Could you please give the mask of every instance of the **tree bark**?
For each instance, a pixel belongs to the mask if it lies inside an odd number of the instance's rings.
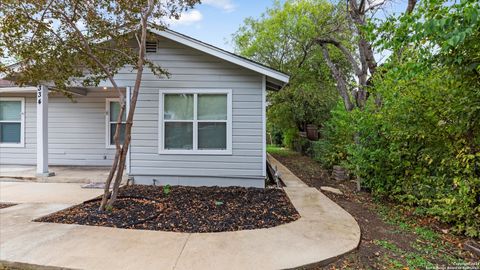
[[[417,0],[408,0],[408,3],[406,11],[407,14],[411,14],[413,11],[417,3]]]
[[[153,0],[149,0],[148,3],[147,9],[141,18],[141,22],[140,26],[141,32],[141,36],[138,42],[139,48],[139,52],[137,64],[137,70],[136,79],[133,91],[128,114],[126,121],[125,134],[125,139],[122,147],[119,151],[117,148],[117,153],[119,157],[115,178],[111,195],[107,203],[106,207],[112,207],[118,196],[118,192],[123,176],[127,155],[131,140],[131,132],[133,121],[133,117],[135,112],[140,86],[142,79],[145,62],[145,46],[147,37],[148,19],[153,11],[154,5]]]
[[[337,82],[336,86],[339,93],[343,100],[344,104],[346,110],[349,111],[353,110],[354,106],[350,98],[348,91],[347,83],[339,70],[332,61],[329,54],[326,44],[321,44],[322,52],[327,65],[331,71],[334,77]]]

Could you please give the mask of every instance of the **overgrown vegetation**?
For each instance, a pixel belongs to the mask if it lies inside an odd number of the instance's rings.
[[[362,229],[361,243],[355,251],[328,265],[311,268],[316,270],[347,269],[438,269],[442,269],[448,267],[466,267],[479,260],[462,247],[463,237],[454,235],[447,225],[437,222],[431,217],[426,217],[415,207],[399,204],[391,201],[373,197],[369,193],[356,190],[356,184],[351,181],[339,181],[332,179],[322,165],[310,158],[284,148],[269,147],[269,153],[279,160],[306,183],[310,186],[318,188],[322,186],[329,186],[340,189],[344,194],[324,193],[352,215],[357,221]]]
[[[303,37],[315,41],[306,69],[310,75],[315,74],[320,82],[329,76],[330,88],[337,87],[342,100],[326,95],[320,85],[310,84],[310,95],[304,95],[302,84],[295,79],[297,72],[304,74],[305,70],[277,59],[284,70],[295,75],[289,87],[270,97],[269,124],[273,144],[283,139],[283,146],[291,147],[299,129],[300,117],[312,114],[323,114],[315,120],[321,127],[321,139],[317,142],[297,142],[304,153],[311,155],[327,169],[339,164],[349,169],[354,177],[361,180],[361,186],[376,196],[395,201],[399,204],[417,208],[417,213],[431,216],[452,226],[455,232],[475,237],[480,235],[480,2],[473,0],[462,0],[458,2],[435,0],[417,2],[413,0],[409,2],[405,12],[375,19],[366,15],[382,3],[363,1],[348,1],[347,12],[320,1],[287,1],[284,6],[277,5],[258,21],[247,21],[247,30],[242,37],[250,42],[239,51],[251,57],[253,51],[262,54],[267,46],[271,52],[277,50],[282,43],[269,42],[265,38],[260,51],[256,46],[259,35],[265,34],[263,27],[273,21],[289,18],[298,18],[300,13],[317,15],[308,6],[317,11],[324,8],[323,19]],[[379,67],[368,55],[373,49],[378,52],[383,50],[388,56]],[[326,30],[347,31],[353,38]],[[359,96],[365,89],[367,98],[359,101]],[[331,28],[340,23],[350,27]],[[295,21],[299,25],[306,23],[303,18]],[[343,14],[344,21],[338,19],[337,14]],[[320,55],[321,50],[327,50],[327,54]],[[370,77],[365,81],[366,70]],[[259,61],[270,64],[260,57]]]
[[[364,111],[357,110],[349,113],[337,107],[323,130],[324,137],[317,145],[317,159],[327,166],[342,163],[363,180],[362,185],[376,195],[393,199],[401,203],[418,207],[419,212],[431,215],[444,222],[450,223],[457,232],[476,237],[480,236],[480,49],[480,23],[479,19],[480,7],[478,1],[465,1],[452,5],[447,5],[442,1],[430,1],[421,4],[414,14],[388,20],[378,31],[383,34],[378,42],[379,46],[402,52],[401,58],[394,55],[378,71],[370,91],[382,96],[382,106],[378,107],[370,98]],[[355,134],[358,141],[354,141]]]

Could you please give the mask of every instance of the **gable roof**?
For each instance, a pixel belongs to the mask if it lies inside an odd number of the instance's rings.
[[[268,90],[275,90],[277,91],[283,88],[289,81],[290,76],[284,73],[257,62],[227,51],[188,36],[172,30],[168,29],[159,30],[154,27],[149,27],[149,31],[157,35],[203,52],[226,61],[256,72],[266,76],[266,86]],[[19,63],[15,63],[9,66],[15,66]],[[0,85],[1,86],[5,87],[5,85]]]
[[[208,54],[256,72],[267,76],[267,81],[271,84],[278,85],[280,87],[289,82],[289,75],[269,67],[246,58],[227,51],[206,43],[180,33],[168,29],[160,30],[150,27],[150,32],[192,48],[196,49]]]

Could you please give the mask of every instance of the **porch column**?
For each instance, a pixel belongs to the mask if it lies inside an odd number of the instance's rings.
[[[45,85],[40,85],[37,89],[37,123],[36,127],[37,135],[37,176],[47,177],[52,176],[55,174],[53,172],[49,172],[48,165],[48,89]]]

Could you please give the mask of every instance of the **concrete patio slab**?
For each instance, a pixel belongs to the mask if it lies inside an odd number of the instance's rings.
[[[21,188],[13,183],[0,183],[0,201],[5,201],[3,197],[13,200],[17,189],[38,189],[55,197],[54,193],[66,193],[77,199],[69,201],[66,197],[51,199],[45,194],[27,202],[27,193],[23,190],[24,194],[22,200],[26,203],[6,208],[0,210],[0,261],[4,261],[79,269],[285,269],[320,263],[325,263],[356,248],[360,239],[360,229],[353,217],[319,191],[301,184],[288,169],[282,168],[284,175],[291,178],[285,182],[292,184],[284,189],[301,216],[300,220],[272,228],[255,230],[219,233],[181,233],[154,231],[130,230],[89,226],[45,223],[36,223],[31,220],[70,206],[89,196],[84,190],[79,191],[74,187],[68,187],[57,184],[41,187],[48,184],[28,183],[30,187],[25,186]],[[44,203],[39,203],[39,199],[44,199]],[[98,194],[91,194],[92,198]]]
[[[105,182],[109,173],[110,167],[73,166],[49,166],[50,171],[55,173],[55,176],[44,177],[36,175],[36,166],[14,165],[2,165],[0,168],[0,181],[10,181],[14,180],[19,181],[28,181],[52,183],[92,183]],[[127,181],[127,177],[125,174],[123,181]]]
[[[74,183],[44,183],[22,182],[0,182],[0,202],[19,203],[63,203],[76,204],[100,195],[103,193],[103,189],[81,189],[82,184]]]

